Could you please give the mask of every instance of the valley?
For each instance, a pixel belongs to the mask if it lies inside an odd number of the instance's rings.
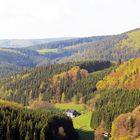
[[[0,0],[0,140],[140,140],[140,0]]]
[[[140,29],[136,29],[131,31],[116,35],[101,36],[97,36],[82,38],[72,38],[52,39],[51,41],[47,41],[47,39],[37,40],[37,39],[32,41],[28,40],[18,41],[13,41],[15,45],[10,44],[8,49],[8,47],[3,47],[3,45],[0,45],[0,60],[9,65],[9,63],[12,70],[15,65],[18,69],[27,69],[50,64],[59,63],[82,61],[96,60],[101,61],[114,61],[118,63],[121,59],[122,62],[134,58],[140,57],[139,50],[139,43]],[[27,45],[21,44],[24,42],[36,42],[34,43],[25,44]],[[1,76],[2,74],[6,75],[7,73],[8,72],[3,72],[2,73],[0,69]],[[4,44],[7,40],[1,40]],[[21,46],[24,45],[24,47]]]
[[[36,44],[24,47],[9,48],[5,47],[0,47],[0,128],[0,139],[5,140],[60,140],[66,139],[67,140],[107,140],[139,140],[140,127],[140,108],[139,110],[140,102],[140,62],[139,45],[140,29],[134,30],[117,35],[80,38],[73,38],[61,40],[55,40],[47,42],[42,40],[40,44]],[[70,113],[77,112],[77,115],[71,114],[72,118],[66,114],[67,110]]]

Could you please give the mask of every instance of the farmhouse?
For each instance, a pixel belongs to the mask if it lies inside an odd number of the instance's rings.
[[[66,114],[67,116],[72,118],[76,117],[80,115],[76,110],[72,109],[68,109],[66,112]]]

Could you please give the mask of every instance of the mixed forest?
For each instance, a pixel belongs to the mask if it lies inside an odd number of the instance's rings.
[[[140,28],[132,31],[117,35],[80,38],[63,39],[50,41],[40,40],[40,43],[36,43],[35,40],[29,46],[12,48],[2,47],[0,49],[0,140],[81,140],[140,140],[140,38]],[[79,116],[72,118],[66,116],[66,110],[69,109],[79,111]]]

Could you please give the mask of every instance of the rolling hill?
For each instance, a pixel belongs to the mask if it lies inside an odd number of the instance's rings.
[[[46,53],[44,53],[44,56],[51,60],[54,60],[61,63],[62,62],[74,61],[89,60],[103,60],[116,61],[118,62],[119,60],[124,61],[128,60],[131,58],[136,58],[140,56],[139,51],[139,45],[140,29],[135,29],[137,30],[134,30],[117,35],[91,37],[67,40],[52,42],[46,44],[42,44],[34,46],[28,47],[31,49],[41,52],[46,49]]]
[[[65,58],[59,61],[73,61],[89,59],[104,60],[117,61],[117,63],[120,59],[123,61],[129,60],[131,58],[136,58],[140,56],[139,49],[140,28],[129,32],[123,33],[119,35],[114,35],[103,38],[95,42],[91,42],[77,45],[75,46],[67,47],[63,50],[66,52],[69,51],[73,51],[72,55],[71,55],[67,58]]]
[[[53,103],[68,102],[72,101],[79,102],[86,102],[91,95],[95,88],[96,83],[104,77],[110,70],[111,69],[107,70],[104,71],[105,68],[109,68],[112,64],[110,62],[106,61],[99,62],[97,61],[91,61],[87,62],[75,62],[71,63],[59,64],[50,65],[46,67],[39,67],[35,69],[27,71],[25,71],[22,73],[11,76],[0,81],[0,98],[18,102],[27,105],[34,100],[39,99],[45,100]],[[100,71],[101,70],[103,71],[96,73],[96,71]]]
[[[62,53],[64,52],[58,48],[60,48],[63,46],[67,46],[69,45],[87,42],[94,41],[98,39],[90,38],[79,38],[75,39],[65,38],[59,38],[57,39],[46,39],[24,40],[0,40],[0,67],[3,67],[3,69],[0,69],[0,77],[19,72],[19,68],[21,72],[24,69],[28,68],[32,68],[37,67],[43,65],[47,65],[51,63],[55,63],[57,58],[61,58],[67,56],[71,54],[71,52],[66,53]],[[7,71],[7,67],[8,65],[8,69]]]
[[[56,39],[49,41],[41,39],[38,40],[25,40],[25,43],[20,42],[19,48],[17,48],[17,47],[18,41],[13,40],[13,42],[17,43],[16,45],[8,45],[6,46],[11,48],[4,48],[1,42],[0,49],[0,62],[2,62],[8,64],[12,64],[15,66],[20,68],[25,67],[25,68],[29,67],[31,68],[52,63],[59,63],[77,61],[93,60],[106,61],[111,61],[120,62],[126,61],[132,58],[135,58],[140,57],[140,50],[139,46],[140,29],[135,29],[137,30],[134,30],[117,35],[88,37],[82,38],[75,38],[71,39],[71,38]],[[26,43],[26,41],[33,42],[31,43]],[[6,45],[6,40],[5,39],[5,43]]]
[[[94,94],[94,95],[89,101],[89,105],[93,111],[91,123],[92,128],[96,130],[96,139],[100,139],[103,138],[103,133],[108,133],[112,132],[113,137],[112,140],[122,139],[131,140],[138,138],[139,128],[138,126],[139,122],[139,112],[136,113],[132,112],[136,107],[140,105],[140,89],[139,80],[140,58],[135,58],[137,59],[132,59],[121,64],[117,66],[112,71],[101,80],[97,82],[96,86],[97,90]],[[130,120],[129,120],[132,115],[132,119],[134,118],[134,120]],[[129,121],[131,121],[129,126]],[[113,121],[113,125],[112,127],[112,123]],[[128,113],[131,112],[133,113]],[[127,128],[130,127],[132,128]]]
[[[89,110],[93,111],[92,116],[90,113],[91,121],[91,126],[95,131],[95,135],[96,139],[100,139],[103,137],[103,133],[112,131],[114,139],[120,128],[112,128],[113,121],[115,120],[115,124],[116,126],[121,117],[118,118],[116,123],[116,118],[122,114],[127,113],[133,111],[136,107],[140,105],[140,91],[137,87],[137,82],[132,80],[134,76],[134,80],[138,77],[139,73],[139,68],[140,58],[132,59],[119,65],[110,68],[111,63],[107,61],[95,61],[75,62],[60,64],[56,64],[50,65],[46,67],[39,67],[32,70],[26,71],[22,73],[11,76],[0,81],[0,98],[21,103],[25,106],[28,106],[37,101],[39,102],[44,100],[53,104],[59,108],[64,108],[64,105],[69,106],[69,108],[72,103],[77,104],[77,108],[83,104],[87,105]],[[73,120],[75,127],[82,126],[82,124],[78,125],[83,116],[82,115],[78,118]],[[133,88],[127,88],[130,86],[125,86],[126,81],[130,81],[130,78],[133,83]],[[99,86],[106,83],[111,83],[111,85]],[[114,84],[112,87],[112,82],[117,82],[115,81],[119,82]],[[90,128],[89,124],[87,129],[85,126],[85,130]],[[86,135],[91,137],[91,128],[90,131],[90,135]],[[80,132],[81,135],[84,134],[83,132]],[[117,80],[121,78],[121,81]]]
[[[97,84],[97,88],[98,90],[111,89],[129,89],[127,90],[136,89],[140,89],[140,58],[136,58],[138,59],[132,59],[128,61],[123,63],[114,70],[107,76],[101,81],[100,80]]]
[[[59,41],[69,39],[71,38],[49,38],[51,39],[47,38],[49,39],[0,39],[0,47],[3,48],[22,48],[36,45],[40,44],[47,43],[55,41]]]
[[[16,103],[9,102],[0,100],[0,112],[1,116],[0,127],[0,139],[3,140],[32,140],[34,139],[39,140],[39,139],[43,140],[48,139],[50,140],[55,139],[53,140],[65,138],[69,139],[78,140],[79,135],[78,134],[76,130],[74,129],[72,121],[60,111],[54,110],[34,110],[25,108],[20,105]]]
[[[0,77],[2,77],[10,75],[15,73],[22,72],[23,70],[35,67],[42,65],[46,65],[51,62],[48,61],[50,60],[48,60],[42,56],[37,52],[32,50],[24,49],[18,49],[4,48],[0,48],[0,68],[1,66],[0,73]]]

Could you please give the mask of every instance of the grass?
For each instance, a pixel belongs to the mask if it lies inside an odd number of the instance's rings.
[[[90,122],[92,113],[91,112],[87,112],[75,118],[73,118],[74,127],[77,129],[82,129],[88,131],[92,131],[92,130],[90,126]]]
[[[92,113],[90,112],[86,112],[86,113],[79,116],[75,118],[73,118],[73,122],[74,128],[78,130],[79,133],[81,138],[83,139],[81,140],[92,140],[93,138],[93,131],[90,126],[90,122]]]
[[[36,51],[41,54],[46,54],[52,52],[53,53],[57,53],[58,51],[58,49],[57,48],[53,49],[41,49]]]
[[[74,109],[79,112],[81,113],[82,112],[86,110],[86,108],[85,104],[76,104],[72,102],[73,103],[59,103],[55,104],[55,107],[58,109],[65,110],[70,109]]]
[[[83,112],[83,114],[81,114],[81,115],[77,117],[72,119],[73,121],[74,128],[77,129],[77,130],[79,133],[81,140],[92,140],[93,138],[93,131],[90,126],[90,124],[92,112],[87,111],[86,109],[86,105],[84,104],[67,103],[61,103],[63,104],[58,103],[54,105],[56,106],[55,107],[58,109],[62,110],[73,109],[77,110],[77,111],[82,113]]]

